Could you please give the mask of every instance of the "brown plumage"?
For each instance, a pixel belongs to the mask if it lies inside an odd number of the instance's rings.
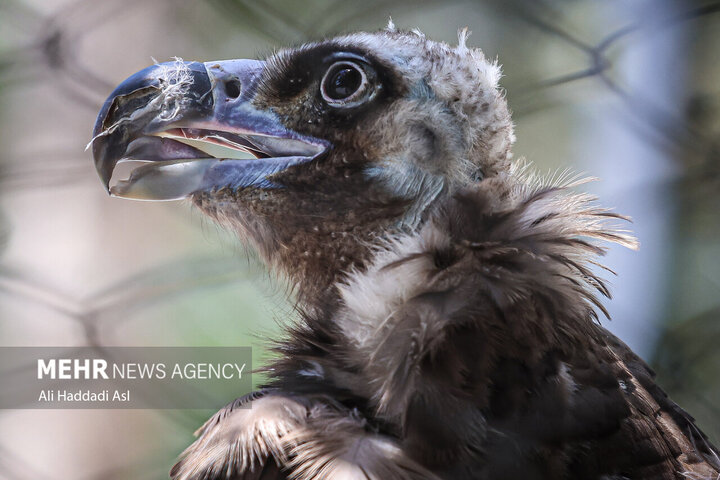
[[[118,158],[138,154],[127,145],[151,131],[174,138],[152,151],[160,160],[227,169],[255,168],[253,176],[181,176],[181,184],[165,184],[167,163],[146,169],[112,191],[119,196],[190,197],[202,211],[239,232],[294,287],[299,315],[275,346],[276,360],[265,368],[269,379],[263,390],[229,404],[205,424],[170,474],[176,480],[311,478],[346,479],[717,479],[720,475],[719,455],[690,417],[655,385],[651,369],[597,321],[609,289],[593,269],[607,242],[635,247],[635,240],[617,226],[625,218],[595,205],[593,197],[573,191],[580,181],[565,178],[543,183],[512,159],[513,125],[498,83],[499,69],[478,50],[465,47],[465,32],[456,48],[392,28],[375,34],[355,34],[278,53],[266,63],[234,71],[232,65],[175,66],[173,72],[193,71],[170,93],[162,78],[119,86],[100,116],[94,148],[100,174],[107,180]],[[256,152],[257,160],[218,162],[172,142],[226,138],[232,131],[235,149]],[[177,107],[161,126],[134,128],[128,118],[155,117],[153,104],[133,101],[138,92]],[[284,154],[248,133],[247,115],[265,112],[256,122],[272,122],[272,138],[285,139]],[[268,171],[265,158],[296,156],[322,144],[322,152],[285,168]],[[204,120],[200,119],[237,99],[237,109]],[[242,89],[227,87],[229,81],[240,81]],[[208,87],[214,103],[206,105]]]

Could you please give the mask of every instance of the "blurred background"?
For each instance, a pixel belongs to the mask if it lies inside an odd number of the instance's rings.
[[[293,313],[252,253],[243,250],[236,241],[182,202],[142,203],[108,198],[96,176],[86,145],[101,103],[119,81],[149,64],[177,57],[199,61],[267,56],[273,49],[351,30],[383,28],[390,15],[399,28],[419,28],[432,38],[457,43],[456,29],[467,25],[473,33],[469,43],[504,64],[504,84],[517,126],[516,156],[529,158],[544,173],[568,167],[602,179],[587,188],[601,196],[602,203],[634,218],[633,228],[643,245],[638,253],[613,248],[606,262],[619,276],[612,278],[614,299],[608,303],[613,320],[603,322],[654,366],[666,391],[691,413],[716,443],[720,440],[720,37],[720,2],[668,0],[563,0],[393,1],[107,0],[0,0],[0,344],[4,346],[83,345],[163,346],[253,345],[255,366],[264,359],[262,336],[273,336],[276,321]],[[164,479],[174,458],[192,440],[192,431],[230,398],[222,398],[206,411],[161,410],[0,410],[0,479]]]

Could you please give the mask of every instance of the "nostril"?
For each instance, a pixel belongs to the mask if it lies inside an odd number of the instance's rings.
[[[236,98],[240,96],[241,90],[241,83],[236,78],[231,80],[225,81],[224,86],[225,86],[225,90],[227,97],[232,98]]]

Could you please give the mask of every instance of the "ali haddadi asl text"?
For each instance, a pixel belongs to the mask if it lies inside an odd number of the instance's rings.
[[[78,390],[74,391],[61,389],[55,390],[42,390],[39,395],[38,402],[126,402],[130,402],[130,390],[114,390],[112,394],[107,390],[96,391],[84,390]]]

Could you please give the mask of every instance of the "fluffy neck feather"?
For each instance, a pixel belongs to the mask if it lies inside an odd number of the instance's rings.
[[[581,182],[559,181],[552,184],[542,184],[518,172],[487,179],[444,200],[423,227],[412,233],[398,236],[375,247],[372,259],[365,267],[354,270],[337,288],[341,304],[314,309],[303,322],[291,329],[290,340],[279,347],[284,356],[272,369],[285,388],[313,389],[313,379],[325,389],[330,385],[345,392],[350,401],[365,404],[376,414],[395,423],[408,411],[412,398],[428,386],[427,380],[436,367],[458,373],[440,381],[444,392],[460,392],[464,373],[471,370],[477,383],[473,388],[489,388],[491,367],[503,358],[524,358],[530,365],[547,355],[572,351],[586,344],[595,331],[596,309],[604,310],[594,292],[609,296],[607,286],[589,267],[604,250],[596,241],[609,241],[635,248],[635,240],[611,221],[624,218],[594,205],[594,198],[567,190]],[[470,358],[454,358],[458,333],[465,331],[478,342]],[[310,377],[293,380],[300,370],[316,372]],[[473,397],[489,402],[489,391]]]

